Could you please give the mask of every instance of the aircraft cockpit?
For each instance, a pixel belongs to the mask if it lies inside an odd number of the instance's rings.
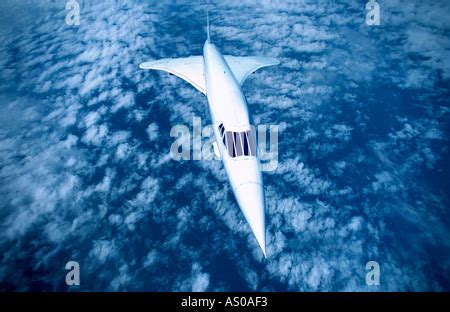
[[[250,156],[256,157],[256,139],[254,131],[251,130],[239,132],[231,131],[227,131],[222,123],[218,126],[222,139],[222,141],[227,150],[230,157],[235,158],[235,157]]]

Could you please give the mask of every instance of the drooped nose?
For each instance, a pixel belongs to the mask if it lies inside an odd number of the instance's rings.
[[[265,258],[266,256],[265,227],[265,204],[263,186],[259,183],[249,182],[238,186],[234,190],[235,196],[240,208],[246,219],[263,252]]]

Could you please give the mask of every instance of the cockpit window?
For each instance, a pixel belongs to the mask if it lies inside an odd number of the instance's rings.
[[[222,123],[218,126],[222,139],[223,143],[227,150],[230,157],[249,156],[256,156],[256,141],[254,132],[251,130],[240,132],[226,131]]]

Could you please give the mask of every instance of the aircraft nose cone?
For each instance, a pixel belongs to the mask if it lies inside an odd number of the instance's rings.
[[[265,226],[265,204],[263,186],[259,183],[254,183],[250,182],[238,186],[234,191],[238,204],[248,223],[263,252],[265,258],[266,257]]]

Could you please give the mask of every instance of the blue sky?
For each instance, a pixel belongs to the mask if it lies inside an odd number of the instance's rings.
[[[121,291],[130,290],[205,291],[237,290],[336,291],[429,291],[450,289],[450,235],[448,164],[450,49],[449,1],[381,1],[381,26],[371,28],[364,23],[364,3],[355,0],[344,4],[325,1],[268,1],[186,2],[106,1],[94,4],[81,1],[81,21],[79,27],[65,25],[65,1],[1,2],[0,7],[0,185],[0,290],[66,290]],[[139,63],[153,59],[201,54],[205,33],[205,11],[210,10],[212,40],[224,54],[273,56],[281,61],[278,67],[263,69],[247,80],[243,88],[255,124],[279,124],[279,165],[276,171],[265,173],[268,260],[264,260],[256,242],[233,197],[222,164],[217,161],[173,161],[169,156],[171,127],[176,124],[191,125],[194,115],[209,124],[209,115],[205,96],[174,76],[138,70]],[[81,284],[77,289],[64,285],[65,263],[72,260],[80,262]],[[381,265],[381,285],[375,288],[365,285],[365,264],[373,259]]]

